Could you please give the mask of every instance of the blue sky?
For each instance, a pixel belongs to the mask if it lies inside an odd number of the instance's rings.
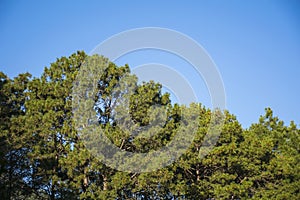
[[[258,121],[259,116],[264,114],[264,107],[271,107],[276,115],[287,123],[292,120],[300,124],[300,86],[299,82],[300,74],[300,2],[296,0],[282,1],[270,0],[236,1],[232,0],[224,1],[160,1],[156,0],[148,1],[69,1],[18,1],[0,0],[0,70],[13,77],[20,73],[28,71],[38,77],[43,71],[44,67],[55,61],[58,57],[67,56],[78,50],[89,52],[98,44],[113,35],[129,29],[145,27],[160,27],[172,29],[183,33],[191,37],[204,47],[216,64],[222,76],[227,95],[227,107],[231,113],[235,114],[244,127],[248,127],[251,123]],[[122,57],[116,64],[123,64],[127,63],[133,67],[144,62],[158,62],[173,65],[178,70],[183,69],[185,64],[181,61],[167,54],[160,54],[156,52],[147,51]],[[192,80],[194,88],[200,87],[197,95],[204,104],[209,104],[209,97],[201,80]]]

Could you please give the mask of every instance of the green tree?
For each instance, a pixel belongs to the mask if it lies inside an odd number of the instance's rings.
[[[284,125],[283,121],[280,121],[278,117],[273,117],[273,111],[267,107],[265,116],[261,116],[259,124],[255,124],[250,128],[254,131],[261,129],[261,137],[266,137],[264,144],[264,149],[258,149],[262,152],[266,152],[260,158],[262,168],[258,176],[254,176],[254,184],[257,188],[257,191],[254,197],[258,199],[299,199],[300,185],[300,159],[299,155],[300,151],[299,140],[299,131],[293,121],[287,126]]]
[[[72,54],[69,58],[63,57],[52,63],[50,68],[45,68],[43,75],[39,78],[35,78],[28,83],[27,99],[25,103],[25,115],[21,117],[24,119],[23,134],[19,141],[23,147],[30,149],[27,155],[28,156],[31,175],[28,179],[29,185],[39,194],[40,198],[59,199],[73,198],[74,191],[69,186],[69,179],[66,172],[63,160],[68,154],[70,146],[74,139],[74,131],[72,128],[72,109],[71,104],[72,100],[70,94],[72,87],[72,83],[80,66],[86,55],[81,51],[76,54]]]
[[[20,136],[24,133],[20,127],[24,126],[24,121],[20,120],[25,114],[24,104],[26,99],[26,93],[27,85],[31,76],[29,73],[21,74],[12,80],[1,72],[0,73],[0,119],[0,154],[1,158],[0,163],[0,195],[1,199],[22,199],[29,196],[34,192],[28,185],[27,181],[30,171],[28,160],[26,156],[28,149],[18,143]]]
[[[243,129],[235,116],[226,111],[213,111],[196,102],[189,105],[172,104],[168,94],[163,94],[161,84],[150,81],[139,84],[136,76],[130,73],[129,65],[117,66],[106,58],[98,55],[88,56],[83,52],[78,52],[68,57],[62,57],[45,69],[41,77],[31,79],[31,75],[27,73],[12,79],[0,72],[0,199],[7,199],[156,199],[300,199],[300,174],[299,129],[293,121],[287,126],[275,116],[270,108],[266,109],[265,115],[260,117],[259,122],[253,124],[247,129]],[[126,172],[118,171],[109,165],[105,165],[99,156],[94,153],[101,152],[111,158],[115,152],[98,144],[100,137],[106,138],[123,152],[144,153],[152,153],[173,142],[180,131],[186,135],[177,141],[179,146],[187,142],[187,135],[195,132],[192,144],[179,158],[169,165],[157,170],[145,173],[140,171]],[[206,148],[213,140],[203,141],[211,130],[219,130],[220,134],[214,148],[203,157]],[[157,166],[163,162],[163,157],[150,163],[142,163],[138,160],[128,160],[142,167],[149,165]],[[223,121],[223,126],[210,127]],[[79,108],[86,112],[76,112]],[[92,132],[87,126],[95,128]]]

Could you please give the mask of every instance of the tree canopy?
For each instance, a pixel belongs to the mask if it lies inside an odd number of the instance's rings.
[[[267,107],[264,115],[260,116],[258,122],[254,123],[247,129],[243,129],[235,116],[227,111],[223,111],[224,121],[219,138],[214,148],[203,158],[199,156],[203,139],[208,132],[212,111],[196,101],[188,106],[171,103],[169,94],[162,92],[162,85],[152,81],[138,84],[136,76],[130,73],[129,65],[118,66],[102,56],[97,55],[89,56],[82,52],[77,52],[68,57],[61,57],[44,70],[42,76],[33,78],[27,72],[12,79],[0,72],[0,194],[0,199],[113,199],[241,199],[300,199],[300,130],[293,121],[287,126]],[[77,78],[82,75],[86,63],[106,63],[97,81],[91,104],[96,120],[95,126],[99,127],[110,141],[122,151],[136,153],[152,152],[169,144],[176,136],[183,120],[183,112],[186,119],[197,124],[192,143],[180,157],[162,168],[148,172],[132,172],[120,171],[101,162],[82,139],[90,134],[75,126],[77,120],[86,118],[88,111],[80,116],[74,116],[74,101],[80,101],[92,93],[87,90],[76,100],[73,88],[90,85],[88,77],[79,83]],[[154,126],[146,129],[125,130],[126,125],[133,123],[141,127],[146,127],[160,116],[156,114],[162,112],[155,105],[163,106],[165,122],[158,127]],[[129,87],[134,88],[131,92],[120,86],[123,79]],[[127,108],[117,107],[122,103],[126,103]],[[97,72],[86,70],[85,75]],[[190,132],[192,128],[186,127],[186,133]],[[138,165],[140,160],[132,160]],[[126,112],[129,117],[125,118]]]

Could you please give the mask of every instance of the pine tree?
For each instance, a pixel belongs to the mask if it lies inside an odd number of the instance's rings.
[[[25,125],[21,119],[25,114],[24,104],[26,99],[26,93],[27,85],[31,76],[29,73],[21,74],[12,80],[1,72],[0,75],[0,87],[1,91],[0,100],[0,137],[0,154],[1,158],[0,165],[0,193],[1,199],[23,199],[30,196],[33,192],[29,186],[28,186],[26,178],[28,177],[30,169],[28,165],[28,160],[26,156],[28,149],[18,143],[19,139],[22,135],[24,131],[20,128]]]
[[[3,73],[0,74],[0,199],[125,199],[300,199],[300,158],[299,154],[300,130],[293,121],[287,126],[275,116],[269,107],[264,115],[247,129],[243,129],[235,116],[226,111],[213,111],[196,102],[189,105],[172,104],[168,94],[163,94],[161,84],[150,81],[139,84],[136,76],[130,73],[129,65],[117,66],[106,58],[98,55],[88,56],[82,51],[67,57],[62,57],[45,69],[41,77],[31,79],[30,73],[22,74],[12,80]],[[161,157],[155,154],[162,148],[175,144],[180,147]],[[141,155],[147,155],[148,162],[141,162]],[[140,156],[127,158],[128,153],[134,153]],[[219,137],[215,138],[215,131],[220,131]],[[130,171],[131,164],[139,166]],[[103,141],[108,143],[112,146],[105,146]],[[215,146],[209,152],[209,145]],[[146,172],[142,170],[155,168]]]
[[[23,147],[30,149],[27,155],[30,163],[29,163],[31,174],[27,179],[31,188],[37,192],[42,200],[46,196],[50,199],[65,199],[71,197],[74,193],[68,185],[69,181],[65,168],[62,161],[66,157],[72,141],[74,138],[74,130],[72,130],[72,112],[70,92],[72,88],[72,83],[80,66],[86,55],[82,51],[67,58],[63,57],[52,63],[50,68],[45,68],[43,75],[39,78],[35,78],[28,83],[28,98],[25,104],[25,115],[23,116],[24,122],[24,132],[20,141]]]

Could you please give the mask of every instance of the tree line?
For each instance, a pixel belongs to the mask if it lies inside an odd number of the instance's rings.
[[[196,199],[300,199],[300,144],[299,129],[293,121],[287,126],[267,108],[264,115],[260,116],[258,122],[254,123],[248,128],[244,129],[233,114],[223,110],[224,121],[219,138],[214,148],[203,158],[198,157],[202,142],[208,130],[212,111],[196,101],[188,106],[172,104],[169,95],[162,93],[160,84],[152,81],[138,84],[135,76],[131,74],[129,66],[118,66],[99,55],[89,56],[79,51],[68,57],[61,57],[44,70],[42,76],[33,78],[29,73],[20,74],[12,80],[0,71],[0,199],[47,199],[51,200],[60,199]],[[122,150],[132,152],[149,152],[154,151],[168,144],[174,138],[180,126],[182,111],[187,116],[192,116],[197,125],[193,142],[180,158],[169,165],[151,172],[125,172],[114,169],[104,164],[87,149],[74,125],[72,88],[80,70],[86,61],[95,63],[106,61],[108,65],[97,82],[97,94],[94,99],[94,108],[98,126],[105,130],[106,137]],[[146,112],[154,105],[162,105],[167,108],[166,121],[155,134],[137,137],[122,129],[116,121],[113,112],[114,101],[124,93],[114,90],[123,77],[132,76],[131,82],[136,88],[129,100],[129,110],[131,119],[141,127],[150,124],[150,117]]]

